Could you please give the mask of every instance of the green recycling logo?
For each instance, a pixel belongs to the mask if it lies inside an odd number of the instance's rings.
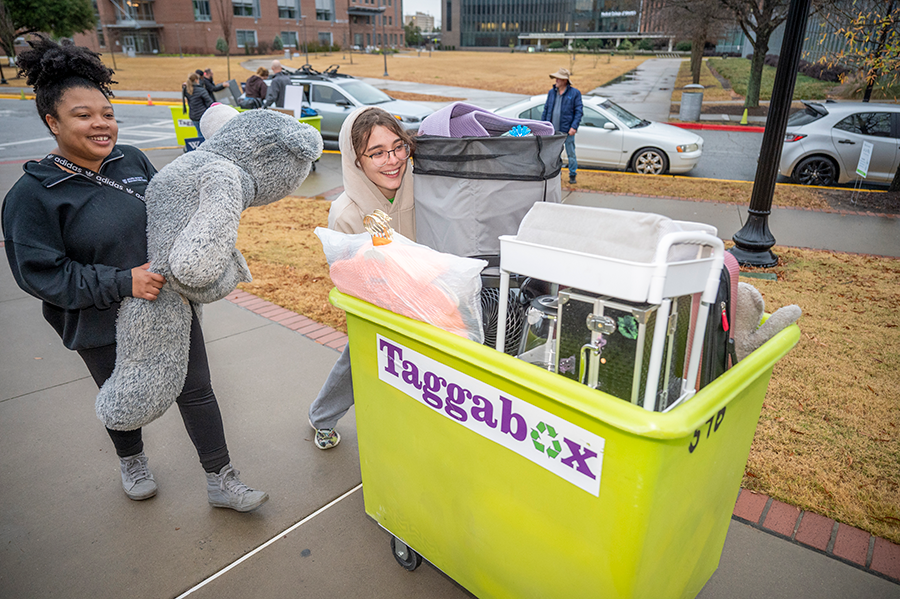
[[[542,421],[531,431],[530,435],[535,448],[539,452],[544,453],[553,460],[560,454],[562,450],[560,442],[556,439],[557,433],[555,429],[550,425],[546,424]],[[544,434],[549,438],[546,444],[542,443]]]

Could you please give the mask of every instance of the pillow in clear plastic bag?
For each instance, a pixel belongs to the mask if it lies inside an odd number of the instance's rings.
[[[488,262],[439,252],[394,233],[392,242],[382,245],[374,245],[370,233],[346,234],[320,227],[314,230],[321,241],[330,269],[330,276],[338,290],[388,310],[435,326],[478,343],[483,343],[483,330],[481,308],[481,272]]]

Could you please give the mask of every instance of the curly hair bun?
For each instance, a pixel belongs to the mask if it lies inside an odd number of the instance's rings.
[[[118,82],[112,80],[113,70],[107,67],[102,61],[99,54],[88,49],[71,43],[57,44],[43,34],[36,34],[36,40],[27,42],[32,48],[21,53],[17,58],[19,76],[25,75],[27,84],[33,87],[36,93],[52,84],[58,85],[69,78],[80,78],[94,84],[108,97],[114,96],[109,86]]]

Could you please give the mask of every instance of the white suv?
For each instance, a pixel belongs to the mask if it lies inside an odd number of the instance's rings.
[[[814,102],[804,101],[805,109],[792,114],[788,120],[779,169],[780,174],[791,178],[794,182],[809,185],[828,185],[850,182],[862,177],[857,173],[864,144],[872,145],[865,181],[876,183],[891,183],[900,163],[900,105],[854,102]]]

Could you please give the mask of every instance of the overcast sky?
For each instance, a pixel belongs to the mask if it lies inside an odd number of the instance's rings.
[[[436,26],[440,25],[441,18],[440,5],[440,0],[403,0],[403,15],[414,15],[417,11],[429,14],[434,17]]]

